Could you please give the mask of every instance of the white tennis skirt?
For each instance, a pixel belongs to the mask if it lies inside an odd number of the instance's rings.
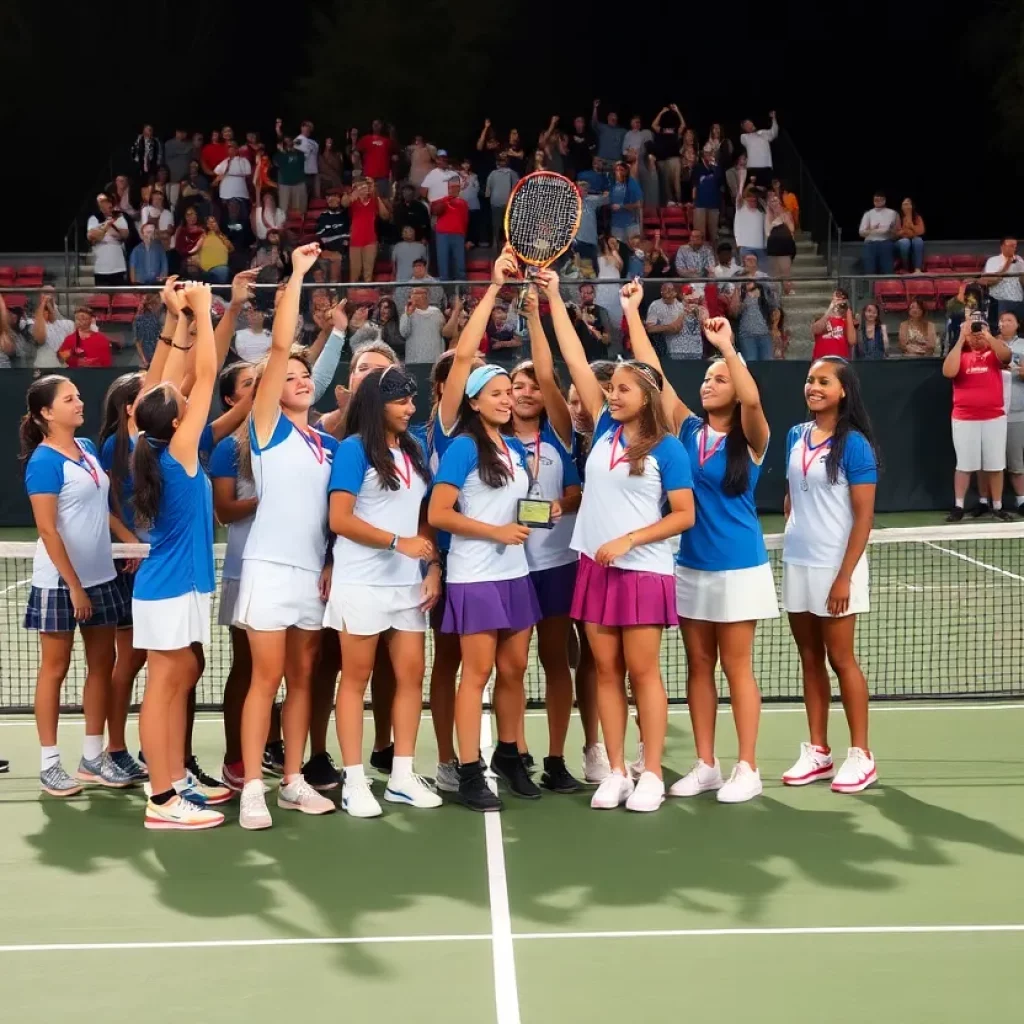
[[[774,579],[769,562],[755,567],[720,571],[698,570],[677,565],[675,575],[677,616],[698,621],[724,623],[750,621],[779,617],[779,610]]]
[[[169,651],[184,649],[194,643],[209,644],[211,635],[211,594],[194,591],[172,598],[152,600],[144,600],[134,597],[132,603],[133,627],[133,648],[143,650]]]
[[[236,614],[240,580],[223,579],[218,610],[217,621],[218,625],[230,627],[234,626],[236,622]]]
[[[234,625],[260,631],[278,631],[293,627],[305,630],[320,630],[323,624],[324,604],[319,593],[320,573],[292,566],[253,559],[244,559],[239,583]]]
[[[839,569],[824,567],[813,567],[784,563],[782,595],[784,608],[789,613],[808,612],[822,618],[831,617],[827,610],[827,599]],[[851,578],[849,606],[846,615],[867,613],[870,609],[869,596],[869,576],[867,558],[863,555],[855,568]]]
[[[347,583],[332,583],[329,600],[323,616],[323,626],[359,636],[377,635],[391,629],[408,632],[426,632],[427,615],[420,607],[421,587],[420,583],[403,586],[377,586]]]

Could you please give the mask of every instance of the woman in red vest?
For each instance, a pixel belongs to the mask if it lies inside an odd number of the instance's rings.
[[[853,359],[856,342],[856,331],[848,294],[845,290],[838,288],[833,292],[833,298],[824,315],[812,323],[811,328],[814,338],[812,363],[828,356],[836,356],[846,359]]]

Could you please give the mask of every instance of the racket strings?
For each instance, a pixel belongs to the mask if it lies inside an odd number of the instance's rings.
[[[578,192],[571,182],[556,175],[539,174],[525,178],[510,202],[508,221],[508,238],[520,259],[529,264],[544,266],[552,262],[567,249],[576,233],[580,218],[581,204]]]

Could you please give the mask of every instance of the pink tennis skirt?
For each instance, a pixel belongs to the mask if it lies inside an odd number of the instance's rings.
[[[648,572],[601,566],[587,556],[581,553],[570,614],[573,619],[611,627],[625,627],[651,625],[669,626],[677,623],[674,577]]]

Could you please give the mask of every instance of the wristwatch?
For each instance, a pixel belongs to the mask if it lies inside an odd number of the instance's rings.
[[[399,534],[394,534],[390,543],[387,549],[392,552],[396,550],[399,539]]]

